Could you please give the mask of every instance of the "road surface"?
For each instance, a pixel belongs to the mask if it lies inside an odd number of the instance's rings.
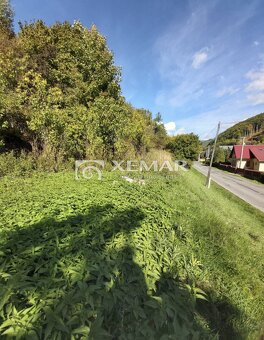
[[[264,212],[264,185],[260,183],[256,183],[252,181],[237,175],[217,169],[218,168],[212,168],[211,175],[212,180],[218,184],[231,192],[248,203]],[[206,176],[208,171],[208,166],[203,165],[198,162],[194,162],[194,168]]]

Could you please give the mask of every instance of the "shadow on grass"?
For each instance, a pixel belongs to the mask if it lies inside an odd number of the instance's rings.
[[[241,314],[239,310],[227,301],[215,301],[214,303],[201,300],[199,300],[197,304],[196,309],[201,316],[207,321],[209,326],[211,330],[218,334],[219,339],[227,340],[232,339],[237,340],[241,340],[247,337],[241,334],[233,327],[231,319],[240,318]],[[214,292],[207,292],[209,297]]]
[[[155,288],[149,289],[145,279],[144,271],[135,261],[135,251],[138,247],[133,241],[132,233],[140,228],[145,216],[141,209],[135,208],[120,211],[112,205],[92,206],[88,214],[71,216],[61,221],[51,218],[25,228],[19,228],[1,236],[0,249],[2,253],[0,281],[0,333],[3,339],[7,334],[16,338],[33,339],[154,339],[177,339],[210,338],[212,334],[206,329],[206,322],[217,332],[221,334],[222,323],[218,324],[211,317],[208,306],[200,311],[204,319],[197,318],[195,301],[181,282],[172,279],[169,273],[162,273],[155,283]],[[227,334],[234,335],[228,330]],[[230,307],[226,306],[225,311]]]

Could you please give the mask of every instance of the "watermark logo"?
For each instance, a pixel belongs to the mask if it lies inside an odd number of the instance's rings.
[[[173,162],[166,160],[162,163],[155,160],[149,163],[143,160],[123,160],[119,161],[113,160],[110,163],[110,172],[118,171],[123,172],[160,172],[164,171],[173,172],[179,171],[180,169],[186,171],[189,169],[187,162],[182,160],[177,160]],[[102,173],[105,167],[106,162],[102,160],[75,160],[75,177],[77,180],[84,179],[91,179],[95,174],[97,177],[100,181],[102,178]]]
[[[76,160],[75,163],[75,179],[79,180],[81,178],[87,179],[91,179],[94,175],[97,175],[98,180],[102,180],[102,170],[104,169],[105,163],[103,160]]]

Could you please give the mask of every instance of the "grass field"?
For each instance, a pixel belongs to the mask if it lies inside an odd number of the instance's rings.
[[[102,180],[76,181],[73,174],[42,174],[27,178],[1,178],[0,183],[1,201],[0,224],[0,338],[11,337],[29,339],[164,339],[258,339],[263,333],[264,307],[264,264],[263,260],[264,230],[264,215],[214,184],[210,190],[204,187],[204,177],[192,170],[167,179],[163,174],[152,174],[144,186],[124,182],[118,173],[106,174]]]

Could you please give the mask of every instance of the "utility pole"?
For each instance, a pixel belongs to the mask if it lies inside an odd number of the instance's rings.
[[[206,151],[206,159],[209,158],[210,158],[210,153],[211,149],[210,151],[211,148],[209,144]]]
[[[208,189],[210,188],[211,180],[211,170],[214,156],[217,142],[217,139],[219,134],[221,122],[219,122],[217,128],[216,136],[215,139],[212,153],[210,161],[206,183],[206,185]]]
[[[242,140],[242,146],[240,158],[240,163],[239,168],[242,168],[242,162],[244,149],[245,143],[245,137],[243,137]]]

